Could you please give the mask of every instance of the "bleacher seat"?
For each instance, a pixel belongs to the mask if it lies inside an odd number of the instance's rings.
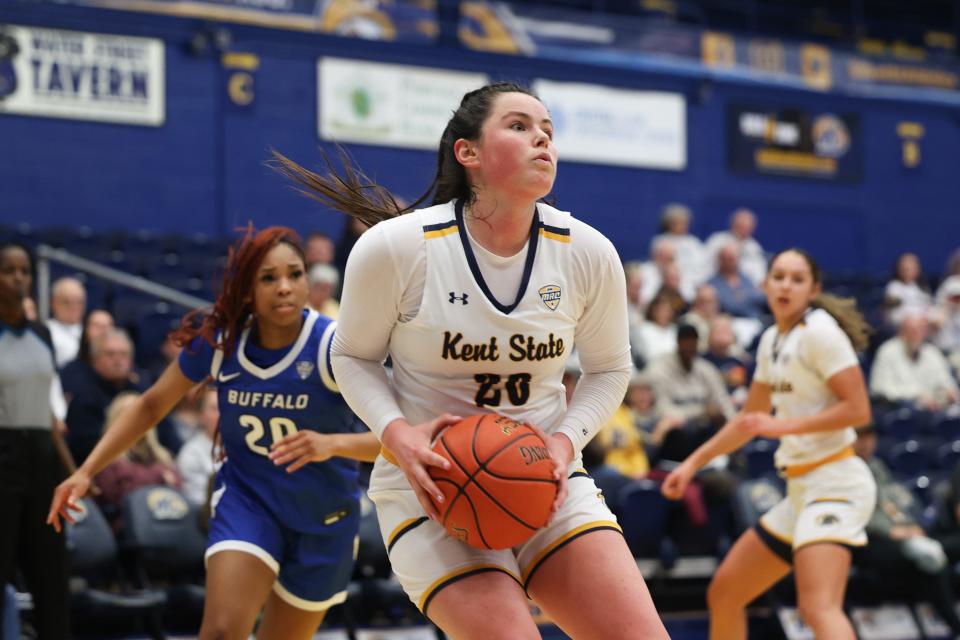
[[[774,454],[778,444],[776,440],[764,439],[754,439],[746,445],[742,450],[745,457],[746,465],[746,470],[748,478],[759,478],[763,476],[776,474],[776,469],[774,465]]]
[[[932,417],[930,422],[929,431],[931,435],[943,441],[951,441],[960,439],[960,415],[953,413],[938,413]]]
[[[921,440],[911,439],[906,441],[897,443],[892,446],[887,454],[887,462],[891,470],[896,476],[904,478],[921,474],[930,468],[930,458],[927,448]]]
[[[667,534],[668,512],[668,500],[661,494],[659,483],[649,479],[640,479],[632,482],[621,489],[618,500],[621,506],[621,513],[619,519],[627,544],[635,557],[658,558],[665,569],[673,566],[677,558],[676,546]]]
[[[960,461],[960,440],[954,440],[945,443],[937,447],[934,460],[936,468],[945,472],[949,472],[955,469]]]
[[[762,514],[771,508],[785,496],[784,481],[778,477],[767,476],[746,480],[740,483],[734,492],[732,499],[732,503],[735,527],[741,532],[753,526]]]
[[[133,555],[139,586],[149,588],[162,582],[169,584],[165,592],[171,609],[165,612],[166,619],[175,616],[179,620],[186,620],[186,626],[200,625],[205,591],[202,585],[203,567],[206,538],[200,528],[198,508],[192,507],[180,491],[166,486],[147,486],[131,492],[123,499],[124,548]]]
[[[164,638],[159,614],[167,601],[166,595],[161,591],[146,589],[133,589],[118,570],[118,546],[112,530],[95,502],[88,498],[78,501],[83,510],[75,514],[76,523],[66,523],[66,534],[71,560],[72,574],[83,579],[74,583],[71,592],[71,607],[75,627],[83,627],[85,623],[102,627],[105,620],[127,619],[138,622],[150,631],[152,638]]]
[[[882,434],[887,435],[899,440],[904,440],[918,436],[929,427],[931,417],[928,412],[908,407],[901,407],[887,412],[879,418],[878,427]]]

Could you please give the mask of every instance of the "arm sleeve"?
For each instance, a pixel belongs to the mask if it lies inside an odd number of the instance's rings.
[[[859,362],[850,340],[837,325],[830,324],[819,327],[807,335],[808,341],[806,345],[811,362],[824,381],[828,380],[837,373],[852,366],[858,366]]]
[[[210,373],[211,365],[214,353],[214,349],[202,337],[195,337],[186,348],[182,349],[178,359],[179,366],[184,375],[192,381],[196,383],[200,382],[206,378]]]
[[[574,281],[578,291],[586,298],[583,312],[577,323],[575,342],[583,373],[567,412],[557,431],[569,437],[575,449],[578,453],[599,430],[623,401],[629,381],[632,365],[630,353],[625,277],[619,257],[613,245],[597,232],[584,225],[582,231],[586,252],[574,256]]]
[[[417,257],[422,249],[423,237],[411,237],[401,225],[391,226],[391,231],[401,232],[388,236],[385,230],[389,223],[380,223],[361,236],[351,252],[346,265],[337,330],[332,342],[331,363],[341,394],[353,411],[380,438],[389,422],[404,417],[393,394],[383,363],[387,353],[392,330],[400,317],[412,271],[418,263]]]

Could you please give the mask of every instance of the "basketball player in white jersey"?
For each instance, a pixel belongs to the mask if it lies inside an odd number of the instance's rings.
[[[613,245],[593,228],[542,202],[555,181],[557,161],[549,112],[537,98],[518,85],[498,83],[467,93],[441,136],[437,176],[425,196],[405,210],[346,162],[346,177],[315,174],[278,155],[282,168],[317,199],[376,226],[359,238],[346,267],[339,328],[333,349],[334,370],[344,398],[382,440],[383,453],[375,463],[370,490],[394,570],[411,600],[448,635],[456,639],[540,638],[527,603],[527,594],[572,638],[667,638],[647,589],[617,525],[591,478],[579,469],[580,451],[622,401],[631,371],[623,269]],[[427,472],[427,465],[446,466],[446,461],[428,449],[433,435],[462,416],[495,411],[542,428],[561,485],[551,522],[517,548],[494,551],[474,549],[447,535],[427,494],[443,499]],[[584,374],[568,407],[562,383],[564,364],[576,345]],[[381,363],[389,354],[394,372],[389,379]],[[432,207],[413,210],[432,193]]]
[[[854,303],[821,293],[821,271],[807,252],[790,248],[773,257],[763,286],[776,322],[762,336],[757,353],[757,370],[743,411],[692,454],[664,480],[662,491],[668,498],[679,499],[695,473],[716,456],[736,450],[756,436],[781,439],[774,461],[787,480],[787,496],[759,519],[757,526],[743,534],[725,558],[707,590],[712,640],[746,639],[746,605],[793,570],[795,574],[799,612],[819,640],[850,640],[856,636],[842,608],[851,556],[849,548],[866,544],[865,527],[875,507],[876,488],[868,467],[853,451],[854,428],[870,421],[870,404],[855,350],[865,349],[867,328]]]

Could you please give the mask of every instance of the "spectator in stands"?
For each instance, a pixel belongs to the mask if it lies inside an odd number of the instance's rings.
[[[643,433],[644,443],[649,452],[656,450],[670,431],[683,425],[685,421],[684,417],[678,412],[668,413],[666,404],[659,401],[650,375],[645,372],[637,372],[632,377],[626,393],[625,404],[631,410],[636,428]]]
[[[960,396],[960,390],[950,371],[949,365],[944,355],[934,346],[926,341],[929,329],[926,314],[916,313],[902,318],[897,335],[883,343],[878,350],[873,363],[870,378],[870,393],[876,398],[895,404],[906,403],[925,410],[936,411],[956,402]]]
[[[630,261],[624,264],[624,268],[627,292],[627,308],[631,349],[631,353],[635,367],[641,368],[645,365],[643,345],[640,330],[644,320],[646,306],[642,300],[643,278],[643,269],[641,262]]]
[[[884,305],[886,309],[886,321],[892,327],[898,327],[905,316],[919,314],[928,315],[933,308],[933,300],[918,257],[912,253],[903,253],[894,261],[893,276],[886,286],[884,293]]]
[[[662,355],[650,362],[647,371],[651,378],[658,398],[663,402],[665,413],[681,415],[685,423],[683,428],[670,431],[661,447],[661,458],[681,461],[716,432],[717,428],[734,415],[735,410],[719,371],[698,354],[698,333],[692,325],[682,325],[677,330],[675,352]]]
[[[95,481],[101,492],[97,500],[116,531],[121,531],[123,523],[121,515],[123,498],[136,489],[152,485],[164,485],[180,488],[182,481],[170,452],[159,443],[155,430],[148,431],[123,454],[113,461],[95,476]],[[106,432],[120,414],[141,395],[136,392],[122,392],[115,397],[105,411],[105,420],[102,431]]]
[[[737,317],[758,318],[763,315],[766,302],[763,292],[741,271],[739,249],[736,243],[728,243],[720,248],[717,257],[717,272],[709,281],[716,291],[720,307],[723,312]]]
[[[720,231],[713,234],[707,239],[706,250],[711,267],[716,265],[717,257],[722,247],[733,243],[739,248],[740,262],[740,269],[747,278],[755,285],[759,286],[762,282],[767,270],[767,262],[765,253],[759,243],[753,236],[757,224],[756,217],[752,211],[746,208],[739,208],[731,214],[729,230]]]
[[[960,275],[960,247],[959,247],[953,251],[949,257],[944,269],[943,276],[945,279],[955,275]]]
[[[925,599],[929,599],[939,614],[949,626],[954,635],[960,636],[960,621],[954,608],[956,600],[951,584],[951,567],[946,553],[940,542],[929,536],[915,517],[923,509],[909,490],[895,481],[890,470],[875,454],[877,439],[873,425],[857,428],[857,439],[854,445],[856,452],[868,465],[877,485],[877,507],[867,525],[868,545],[854,549],[854,565],[875,569],[885,578],[892,579],[909,594],[916,594]]]
[[[670,264],[662,271],[662,284],[655,297],[656,298],[668,298],[676,316],[686,312],[689,306],[689,302],[693,300],[695,294],[695,290],[689,282],[684,281],[679,267],[675,264]]]
[[[56,377],[52,341],[44,326],[26,319],[22,302],[32,288],[34,273],[32,256],[26,248],[13,243],[0,243],[0,501],[3,511],[0,517],[0,587],[13,582],[19,569],[33,598],[34,622],[40,640],[66,640],[69,636],[68,554],[62,537],[52,535],[49,529],[41,525],[44,504],[48,503],[69,462],[60,435],[53,427],[54,417],[50,404],[50,390]],[[0,608],[0,629],[4,629],[3,612]]]
[[[648,305],[660,289],[663,282],[663,273],[672,265],[676,264],[676,250],[673,240],[665,237],[661,237],[653,242],[649,260],[642,263],[640,267],[641,281],[641,301],[643,305]]]
[[[677,338],[674,309],[669,299],[665,297],[656,297],[650,304],[647,309],[646,319],[640,328],[640,339],[644,350],[643,355],[644,359],[648,364],[661,355],[675,352]]]
[[[943,498],[942,504],[938,505],[938,516],[931,534],[941,543],[950,561],[954,565],[960,561],[960,464],[956,464],[952,471],[949,480],[949,486]]]
[[[604,455],[604,463],[612,467],[622,474],[632,478],[640,478],[646,476],[650,468],[641,433],[636,424],[636,417],[625,399],[596,435],[594,440]],[[636,371],[630,383],[638,382],[637,378],[640,374]],[[628,386],[627,395],[631,392]]]
[[[709,328],[708,349],[703,355],[704,359],[714,365],[721,374],[727,390],[735,407],[740,408],[746,400],[750,356],[736,343],[731,318],[725,315],[719,315],[714,319]]]
[[[711,324],[716,317],[720,315],[720,310],[716,290],[712,285],[705,283],[697,287],[694,299],[689,311],[679,318],[679,323],[692,325],[696,329],[700,338],[698,346],[698,350],[702,353],[708,349],[708,335]]]
[[[61,369],[61,378],[64,390],[75,387],[77,383],[74,381],[90,376],[92,361],[90,353],[90,345],[115,326],[112,315],[107,311],[100,309],[94,309],[88,311],[84,319],[76,358]]]
[[[304,249],[307,263],[307,268],[310,269],[313,265],[318,264],[332,265],[334,263],[336,254],[336,248],[330,236],[322,232],[316,231],[311,233],[307,236]]]
[[[937,346],[943,351],[952,365],[955,371],[960,372],[960,276],[950,276],[940,287],[937,294],[939,313],[941,320],[941,325],[934,341]]]
[[[78,352],[86,304],[86,290],[80,281],[71,277],[63,277],[54,282],[51,295],[51,306],[52,318],[46,323],[50,331],[55,350],[57,367],[61,369],[69,362],[75,359]]]
[[[339,285],[339,275],[335,267],[329,264],[313,264],[308,271],[309,293],[308,306],[321,313],[335,320],[339,317],[339,304],[333,296]]]
[[[81,464],[99,439],[103,429],[106,409],[116,396],[124,391],[138,391],[138,385],[130,378],[133,371],[133,345],[125,330],[113,328],[108,330],[91,345],[91,368],[88,374],[77,378],[64,391],[70,397],[66,421],[68,428],[68,443],[75,460]]]
[[[145,386],[151,384],[159,378],[170,362],[178,358],[181,350],[172,339],[171,332],[177,329],[177,320],[171,320],[169,326],[169,332],[165,335],[163,340],[160,344],[156,354],[148,362],[143,373],[144,380],[139,381]]]
[[[685,281],[689,281],[694,286],[707,278],[710,269],[705,248],[701,240],[689,232],[692,221],[692,215],[690,209],[685,205],[677,203],[670,203],[663,208],[661,214],[661,233],[654,237],[651,242],[651,255],[657,241],[661,239],[669,239],[676,250],[676,262]]]
[[[219,422],[219,413],[216,390],[211,387],[203,387],[196,402],[198,406],[199,422],[197,430],[184,444],[177,455],[176,462],[177,468],[183,480],[183,490],[187,498],[196,506],[201,506],[207,503],[210,479],[219,465],[215,464],[214,445]]]

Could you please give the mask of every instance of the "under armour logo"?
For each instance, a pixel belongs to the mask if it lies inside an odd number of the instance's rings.
[[[457,301],[461,302],[464,306],[468,304],[468,294],[464,293],[460,296],[455,295],[455,292],[451,291],[449,294],[449,301],[452,305]]]

